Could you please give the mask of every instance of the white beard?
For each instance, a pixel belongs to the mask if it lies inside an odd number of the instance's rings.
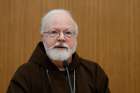
[[[60,49],[55,48],[55,46],[60,45],[59,43],[56,43],[53,47],[49,48],[45,47],[46,53],[51,60],[55,60],[60,61],[68,60],[68,57],[69,59],[76,50],[77,44],[77,42],[73,48],[69,48],[68,45],[64,44],[66,43],[61,44],[63,46],[68,48]]]

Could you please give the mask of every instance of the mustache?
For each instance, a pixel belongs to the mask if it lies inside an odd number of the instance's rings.
[[[63,48],[68,49],[69,47],[67,44],[63,43],[57,43],[52,47],[55,48]]]

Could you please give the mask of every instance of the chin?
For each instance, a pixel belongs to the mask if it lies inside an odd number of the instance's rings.
[[[68,57],[69,59],[71,55],[72,57],[72,53],[71,52],[67,50],[53,49],[48,49],[46,52],[48,56],[51,60],[56,60],[61,61],[68,60]]]

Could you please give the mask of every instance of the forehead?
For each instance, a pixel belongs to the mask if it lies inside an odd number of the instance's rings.
[[[47,21],[46,25],[47,29],[50,28],[59,28],[57,27],[64,28],[74,28],[74,22],[71,16],[65,13],[60,13],[62,14],[57,14],[52,16],[47,20],[45,21]]]

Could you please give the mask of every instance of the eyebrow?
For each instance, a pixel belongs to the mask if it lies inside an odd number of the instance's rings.
[[[61,30],[57,28],[53,28],[47,31],[47,32],[55,30],[58,31],[59,31]],[[66,28],[62,31],[71,31],[73,29],[71,28]]]

